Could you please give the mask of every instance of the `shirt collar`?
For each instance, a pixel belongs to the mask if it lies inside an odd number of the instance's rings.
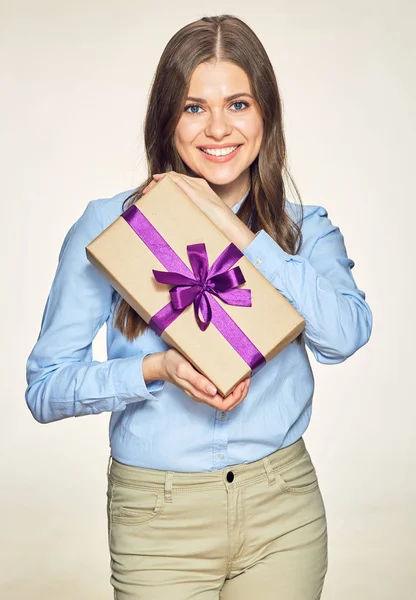
[[[247,197],[251,188],[249,188],[249,189],[244,195],[238,203],[232,207],[233,212],[235,213],[238,211],[246,197]]]
[[[238,203],[232,207],[233,212],[236,213],[238,213],[237,212],[248,195],[250,191],[251,187],[249,189],[244,195]],[[285,199],[285,205],[286,211],[289,211],[291,204],[288,199]]]

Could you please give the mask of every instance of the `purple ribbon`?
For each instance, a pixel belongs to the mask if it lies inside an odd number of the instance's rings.
[[[265,358],[262,354],[222,307],[214,297],[216,296],[226,303],[246,307],[251,307],[251,291],[247,289],[241,290],[234,289],[246,281],[239,266],[229,270],[244,254],[232,243],[222,252],[209,268],[205,243],[193,244],[186,246],[192,272],[134,203],[121,215],[168,271],[153,270],[154,277],[158,282],[175,286],[170,291],[171,301],[154,315],[149,322],[149,326],[160,336],[167,327],[192,303],[199,328],[204,332],[211,322],[251,368],[253,372],[265,365]]]

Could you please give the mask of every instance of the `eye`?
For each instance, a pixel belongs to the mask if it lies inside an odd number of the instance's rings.
[[[189,110],[187,109],[192,109],[197,108],[195,109],[201,108],[201,106],[194,104],[193,105],[189,105],[184,108],[184,112],[187,112],[191,114],[199,114],[199,110],[198,112],[194,110]],[[233,110],[233,112],[240,112],[245,108],[249,107],[249,103],[248,103],[244,101],[236,101],[238,102],[234,102],[231,106],[239,105],[244,107],[239,109]]]
[[[199,114],[195,111],[188,111],[188,109],[197,108],[202,108],[198,105],[194,105],[189,105],[185,107],[184,112],[189,112],[193,114]]]
[[[236,101],[238,102],[234,102],[232,106],[235,105],[245,105],[245,107],[248,107],[249,105],[247,102],[243,101]],[[236,112],[240,112],[242,110],[236,110],[238,111],[234,111]]]

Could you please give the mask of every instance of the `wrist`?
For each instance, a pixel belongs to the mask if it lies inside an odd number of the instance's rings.
[[[158,380],[165,380],[164,357],[165,352],[158,352],[156,353],[147,354],[143,359],[142,364],[143,378],[146,383]]]
[[[251,242],[255,239],[256,236],[231,210],[232,214],[228,213],[224,214],[224,218],[218,221],[217,226],[231,242],[235,244],[242,252],[249,246]]]

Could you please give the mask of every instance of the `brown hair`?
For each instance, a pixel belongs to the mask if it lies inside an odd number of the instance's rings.
[[[204,17],[183,27],[170,40],[163,51],[152,83],[144,125],[144,135],[148,172],[147,180],[123,201],[123,211],[142,196],[143,190],[152,180],[152,174],[173,171],[191,176],[191,171],[182,160],[176,149],[173,141],[175,129],[183,111],[193,71],[200,63],[215,60],[229,60],[244,70],[250,82],[252,94],[256,100],[263,118],[263,138],[259,154],[250,166],[252,188],[236,214],[254,233],[263,228],[288,254],[296,254],[302,244],[301,226],[294,222],[285,211],[285,184],[282,176],[288,176],[300,201],[301,223],[303,219],[303,208],[300,195],[286,166],[286,148],[282,118],[282,105],[273,68],[263,45],[248,25],[238,18],[227,14],[219,16]],[[118,329],[131,341],[146,330],[148,325],[120,295],[114,310],[113,326]],[[301,344],[301,333],[295,340]]]

